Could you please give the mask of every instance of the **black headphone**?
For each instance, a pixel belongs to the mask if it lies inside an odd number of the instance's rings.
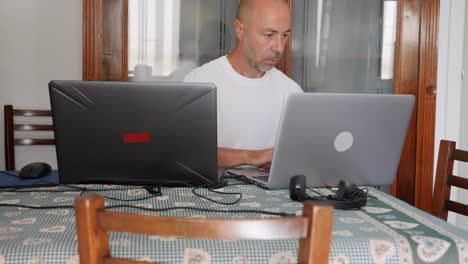
[[[306,179],[304,175],[298,175],[291,177],[290,181],[289,190],[290,198],[295,201],[311,200],[319,204],[323,204],[332,206],[336,209],[348,210],[349,209],[359,209],[367,204],[367,193],[355,186],[356,185],[346,186],[345,181],[340,181],[338,188],[335,195],[321,196],[313,197],[309,196],[306,192]]]

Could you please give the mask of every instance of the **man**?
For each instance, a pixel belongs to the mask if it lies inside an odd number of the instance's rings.
[[[217,88],[218,136],[218,167],[227,168],[242,165],[249,165],[261,167],[269,167],[272,159],[277,130],[284,100],[289,92],[303,92],[296,83],[274,67],[281,57],[291,32],[291,14],[287,1],[279,0],[240,0],[234,28],[238,40],[235,49],[227,56],[221,57],[195,69],[185,77],[186,82],[210,82],[215,84]]]

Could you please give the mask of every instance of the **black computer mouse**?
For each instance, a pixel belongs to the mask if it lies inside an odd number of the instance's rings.
[[[21,169],[18,175],[18,178],[23,179],[28,179],[37,178],[49,175],[51,171],[51,167],[49,164],[42,162],[36,162],[25,165],[22,169]]]

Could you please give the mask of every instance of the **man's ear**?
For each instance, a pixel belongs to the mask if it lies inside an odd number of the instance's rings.
[[[244,31],[244,26],[237,18],[234,22],[234,29],[236,33],[237,39],[239,40],[243,40],[245,29]]]

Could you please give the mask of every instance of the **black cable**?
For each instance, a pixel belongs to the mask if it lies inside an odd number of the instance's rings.
[[[36,193],[43,192],[51,193],[74,192],[79,192],[81,196],[84,192],[99,192],[110,191],[123,190],[142,189],[146,189],[143,187],[121,188],[117,188],[103,189],[105,188],[97,189],[89,189],[89,188],[70,185],[61,184],[57,184],[49,187],[54,187],[61,186],[66,187],[71,189],[59,190],[51,190],[43,189],[39,190],[34,188],[39,186],[25,186],[18,187],[11,189],[5,189],[0,191],[6,192],[23,193],[28,193],[32,192]],[[152,198],[163,195],[161,193],[144,197],[130,199],[123,199],[102,195],[105,198],[116,201],[129,202],[146,200]],[[210,199],[207,196],[206,199]]]
[[[109,206],[105,209],[127,208],[140,209],[146,211],[158,212],[176,210],[190,210],[207,212],[222,213],[256,213],[272,215],[283,216],[295,216],[295,214],[280,213],[267,211],[257,210],[228,210],[214,209],[210,209],[191,207],[179,207],[157,208],[148,208],[129,205],[115,205],[113,206]]]
[[[360,188],[356,187],[356,189],[350,193],[346,194],[344,197],[340,197],[335,194],[333,195],[324,195],[311,188],[307,187],[308,190],[314,193],[319,195],[319,196],[315,198],[324,199],[339,201],[352,200],[357,199],[363,197],[367,197],[368,191],[369,191],[367,187]],[[329,189],[332,191],[330,187]]]
[[[192,193],[201,198],[218,204],[231,205],[238,203],[242,198],[242,193],[238,192],[223,192],[217,191],[205,185],[199,186],[195,186],[189,183],[178,181],[169,181],[163,183],[158,186],[159,193],[151,196],[133,199],[121,199],[107,196],[103,196],[105,199],[128,202],[133,201],[139,201],[156,197],[162,195],[160,191],[161,187],[168,184],[175,183],[189,187],[192,187]],[[295,214],[280,213],[257,210],[231,210],[207,209],[192,207],[173,207],[156,209],[152,208],[148,208],[130,205],[115,205],[106,207],[107,209],[122,208],[126,208],[141,209],[141,210],[158,212],[183,209],[190,210],[210,212],[229,213],[259,213],[271,215],[286,216],[290,216]],[[88,188],[70,185],[57,184],[52,187],[63,186],[73,190],[27,190],[34,187],[33,186],[21,187],[8,190],[4,190],[8,192],[68,192],[73,191],[80,192],[80,195],[87,192],[122,190],[140,189],[145,187],[121,188],[99,189],[90,189]],[[208,191],[220,194],[235,195],[239,196],[234,202],[220,202],[195,192],[200,188],[206,188]],[[33,209],[71,209],[75,207],[71,206],[32,206],[13,204],[0,204],[0,206],[11,207],[17,207]],[[226,186],[241,185],[241,184],[226,185]]]
[[[0,171],[1,175],[2,174],[16,178],[20,179],[18,177],[18,175],[9,173],[5,171]]]
[[[157,186],[160,188],[165,187],[176,188],[193,187],[195,186],[191,184],[186,182],[178,181],[166,181],[161,183]],[[172,184],[185,185],[183,186],[167,186],[171,184]]]
[[[232,205],[238,203],[242,197],[242,193],[219,192],[209,188],[202,186],[198,187],[188,183],[177,181],[169,181],[162,184],[157,187],[159,188],[165,184],[169,184],[174,183],[186,185],[188,187],[192,187],[192,193],[199,197],[210,201],[219,204],[228,205]],[[64,190],[51,190],[43,189],[39,190],[32,186],[22,186],[17,188],[0,190],[0,191],[9,192],[21,193],[32,192],[46,192],[50,193],[73,192],[80,192],[80,195],[86,192],[96,192],[111,191],[122,190],[141,189],[145,189],[145,187],[120,188],[98,189],[89,189],[89,188],[70,185],[61,184],[57,184],[49,187],[54,187],[61,186],[71,188]],[[207,190],[220,194],[232,195],[241,195],[238,199],[232,202],[220,202],[200,194],[195,191],[200,188],[207,188]],[[131,199],[123,199],[107,196],[101,195],[105,198],[110,200],[126,202],[139,201],[148,199],[163,195],[160,193],[155,195],[151,195],[146,197]]]
[[[308,190],[318,195],[317,199],[318,198],[322,198],[325,199],[329,196],[325,195],[324,195],[311,188],[307,187]]]
[[[135,186],[111,188],[104,188],[92,189],[84,187],[70,185],[68,184],[63,184],[60,186],[62,186],[79,189],[86,191],[102,192],[109,191],[129,190],[141,189],[145,189],[145,186]]]
[[[152,198],[159,196],[162,196],[160,195],[152,195],[144,197],[128,199],[124,199],[118,198],[102,195],[99,195],[106,199],[113,200],[113,201],[130,202],[146,200]],[[84,193],[87,191],[84,191],[80,193],[80,196]]]
[[[216,191],[210,188],[207,188],[209,191],[220,194],[228,194],[239,195],[239,196],[235,201],[231,202],[223,202],[217,201],[208,197],[202,195],[196,192],[197,189],[199,189],[199,187],[196,187],[192,189],[192,193],[193,193],[197,196],[215,203],[225,205],[232,205],[238,203],[242,198],[242,196],[243,194],[239,192],[222,192]]]
[[[101,195],[103,197],[110,200],[126,202],[130,202],[146,200],[152,198],[159,196],[162,196],[160,195],[152,195],[144,197],[128,199],[125,199],[117,198],[109,196]],[[58,192],[72,192],[74,191],[66,190],[63,190],[59,191],[55,191]],[[81,191],[79,195],[79,196],[86,192],[88,191]],[[53,190],[51,191],[41,191],[44,192],[52,192]],[[1,203],[0,206],[2,205]],[[77,190],[76,192],[78,192]]]
[[[239,180],[241,181],[245,179],[245,176],[241,175],[237,175],[229,172],[226,173],[229,173],[221,177],[222,180],[232,179]]]
[[[37,188],[47,188],[58,187],[59,185],[60,184],[49,182],[39,182],[30,185],[12,186],[4,186],[0,188],[0,192],[14,192],[18,193],[31,192],[67,192],[71,190],[46,190],[40,189],[42,190],[37,190]]]
[[[228,187],[229,186],[241,186],[250,185],[254,185],[250,183],[241,182],[243,183],[237,183],[229,184],[225,185]]]
[[[242,193],[238,192],[223,192],[217,191],[204,185],[200,186],[195,186],[189,183],[178,181],[168,181],[163,183],[161,183],[158,187],[160,191],[161,186],[173,183],[176,183],[180,185],[184,185],[188,187],[192,187],[192,193],[197,196],[217,204],[228,205],[232,205],[238,203],[242,198]],[[84,187],[76,186],[65,184],[56,184],[50,187],[64,186],[63,187],[71,188],[66,190],[51,190],[43,189],[39,190],[34,188],[39,187],[34,185],[28,186],[24,186],[18,187],[11,189],[5,189],[0,191],[9,192],[21,193],[30,192],[46,192],[50,193],[71,192],[80,192],[80,196],[81,195],[86,192],[94,192],[109,191],[122,190],[141,189],[146,187],[121,188],[99,189],[91,189]],[[203,195],[196,192],[200,188],[205,188],[211,192],[224,195],[237,195],[239,196],[235,201],[231,202],[220,202]],[[148,199],[162,195],[161,193],[145,197],[132,199],[124,199],[116,198],[108,196],[102,196],[110,200],[126,202],[139,201]]]
[[[188,187],[192,187],[192,193],[201,198],[218,204],[227,205],[232,205],[238,203],[242,198],[242,193],[221,192],[215,190],[211,188],[207,185],[195,186],[189,183],[177,181],[167,181],[158,186],[161,187],[165,184],[175,183],[184,185]],[[221,202],[217,201],[205,196],[198,193],[195,191],[200,188],[205,188],[210,191],[215,193],[229,195],[239,195],[241,196],[234,201],[235,202]]]
[[[107,191],[127,190],[138,189],[142,189],[143,187],[120,188],[107,188],[95,189],[91,189],[84,187],[75,186],[67,184],[63,184],[51,183],[47,186],[43,185],[36,185],[36,184],[25,186],[18,186],[9,188],[1,189],[0,188],[0,192],[14,192],[18,193],[31,192],[54,192],[58,193],[63,192],[70,192],[77,191],[75,192],[90,191],[100,192]],[[73,190],[65,189],[67,190],[50,190],[44,189],[38,190],[37,188],[39,187],[43,188],[54,187],[67,187],[71,189]]]
[[[223,180],[233,179],[231,180],[236,180],[239,182],[231,184],[226,184],[226,186],[230,186],[247,185],[255,185],[251,182],[253,181],[246,180],[245,176],[243,176],[232,174],[228,172],[230,176],[226,175],[221,178]]]
[[[128,199],[124,199],[107,196],[102,195],[100,195],[106,199],[107,199],[115,201],[130,202],[146,200],[152,198],[157,197],[163,195],[160,193],[158,194],[152,195],[144,197]],[[87,190],[85,190],[80,193],[80,196],[89,191]]]
[[[234,179],[242,182],[246,184],[243,185],[253,185],[266,190],[269,190],[269,188],[263,185],[258,182],[247,177],[242,175],[238,175],[232,174],[228,172],[231,176],[226,176],[226,179]]]
[[[140,201],[145,200],[159,196],[161,195],[154,195],[150,196],[138,198],[130,199],[123,199],[106,196],[102,196],[105,198],[110,200],[126,202]]]
[[[228,210],[214,209],[210,209],[191,207],[178,207],[156,208],[148,208],[139,206],[127,205],[115,205],[111,206],[107,206],[104,208],[109,209],[128,208],[154,212],[161,212],[177,210],[189,210],[206,212],[221,213],[255,213],[271,215],[282,216],[295,216],[295,214],[280,213],[267,211],[257,210]],[[32,206],[16,204],[1,204],[0,202],[0,207],[10,207],[23,208],[44,210],[59,209],[74,209],[74,206]]]
[[[59,206],[33,206],[17,204],[4,204],[0,203],[0,207],[14,207],[18,208],[37,209],[41,210],[48,209],[46,210],[54,209],[74,209],[74,206],[69,205]]]

